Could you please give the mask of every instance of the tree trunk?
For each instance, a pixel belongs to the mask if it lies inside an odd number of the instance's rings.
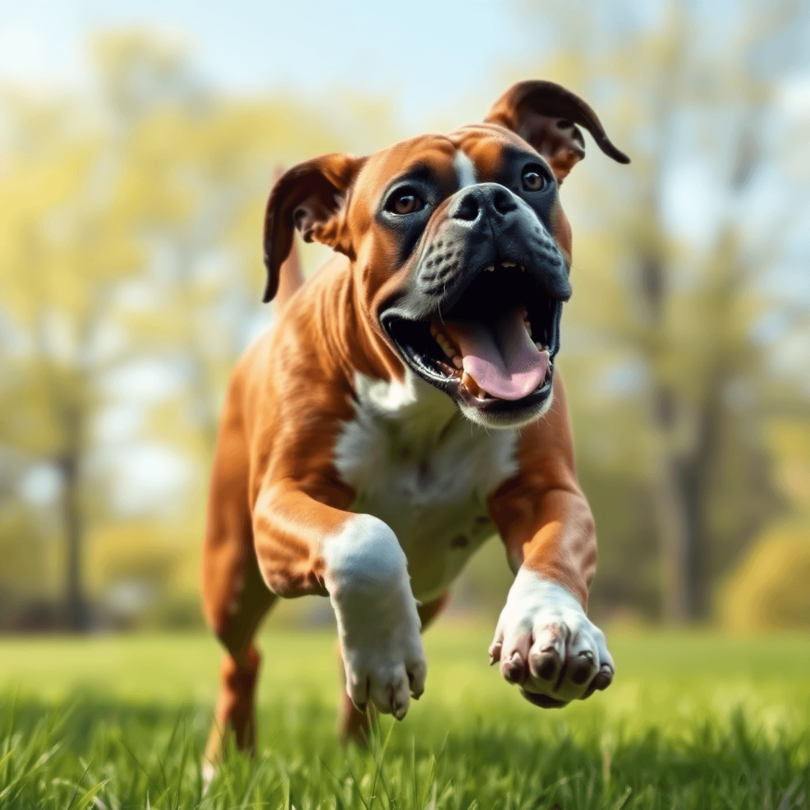
[[[694,445],[690,453],[681,460],[678,477],[684,505],[687,544],[684,565],[684,574],[688,591],[686,619],[693,620],[705,620],[710,612],[711,573],[707,557],[712,534],[709,524],[709,501],[712,496],[710,481],[712,463],[718,451],[717,440],[721,429],[722,407],[720,400],[723,380],[718,369],[717,375],[710,375],[708,395],[701,404],[701,412],[697,418],[696,435]]]
[[[661,578],[663,618],[669,622],[682,623],[688,620],[691,612],[690,596],[691,592],[688,574],[688,552],[690,545],[688,516],[679,468],[679,461],[673,443],[672,435],[674,427],[676,402],[674,394],[663,383],[657,383],[654,392],[654,423],[656,435],[657,469],[653,484],[653,500],[658,530],[661,553]]]
[[[89,628],[90,618],[88,606],[84,591],[83,577],[84,573],[84,527],[81,491],[81,460],[82,456],[81,419],[77,409],[69,408],[64,415],[65,434],[67,442],[67,448],[60,461],[64,484],[63,489],[63,525],[66,547],[66,574],[64,600],[64,615],[66,629],[75,632],[84,632]]]
[[[668,622],[683,623],[692,615],[691,590],[689,578],[690,538],[691,523],[686,502],[676,436],[680,407],[677,394],[658,374],[667,350],[665,328],[666,304],[669,293],[666,274],[666,260],[659,250],[652,246],[642,255],[639,265],[639,287],[649,320],[649,332],[646,346],[648,365],[652,375],[651,403],[654,444],[654,474],[651,492],[660,549],[662,605],[663,618]]]

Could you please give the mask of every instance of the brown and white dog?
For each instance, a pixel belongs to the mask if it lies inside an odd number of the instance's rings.
[[[559,202],[559,185],[584,154],[583,126],[606,154],[624,164],[629,159],[610,142],[593,110],[578,97],[554,83],[534,81],[516,84],[493,106],[484,123],[401,142],[365,158],[331,153],[296,166],[278,179],[269,198],[265,227],[265,259],[268,277],[264,300],[281,302],[276,326],[245,353],[230,380],[213,471],[203,561],[203,592],[207,617],[227,652],[222,667],[222,687],[206,758],[217,763],[226,734],[247,749],[255,745],[254,689],[260,657],[252,641],[258,624],[275,600],[313,594],[328,596],[336,614],[347,694],[343,734],[363,738],[369,705],[400,720],[425,687],[427,667],[419,631],[438,613],[464,563],[495,531],[502,537],[515,578],[489,650],[506,680],[538,707],[559,707],[609,686],[615,669],[603,634],[586,616],[588,589],[595,571],[596,543],[592,517],[575,475],[571,436],[562,381],[554,376],[562,304],[570,298],[571,229]],[[296,227],[306,239],[331,245],[336,255],[302,287],[293,241]]]

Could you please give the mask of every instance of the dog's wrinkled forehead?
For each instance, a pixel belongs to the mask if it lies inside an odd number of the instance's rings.
[[[451,137],[457,149],[470,159],[475,169],[477,182],[491,182],[498,178],[505,168],[505,163],[514,158],[530,158],[546,164],[546,159],[529,144],[516,134],[498,125],[478,124],[464,127],[456,131]]]
[[[425,135],[397,143],[372,155],[365,164],[356,182],[355,198],[364,202],[373,209],[388,189],[398,181],[414,177],[425,177],[440,185],[448,196],[461,188],[478,183],[496,181],[503,170],[504,163],[514,152],[522,152],[544,162],[543,158],[518,136],[499,126],[482,124],[466,126],[448,135]]]
[[[384,220],[379,216],[381,202],[399,178],[423,184],[422,188],[406,189],[390,197],[391,212],[402,216],[425,209],[421,222],[432,212],[437,215],[460,188],[486,183],[501,185],[519,195],[545,187],[546,216],[558,241],[566,241],[567,225],[559,213],[557,189],[577,163],[585,157],[585,142],[579,126],[590,132],[602,152],[622,164],[630,159],[612,144],[594,111],[579,96],[552,82],[530,81],[513,85],[492,107],[482,123],[464,127],[449,135],[426,135],[399,143],[368,158],[339,153],[326,154],[297,165],[280,176],[272,188],[265,213],[263,246],[267,280],[263,301],[272,301],[278,288],[282,265],[293,246],[293,231],[297,229],[305,241],[318,241],[355,261],[360,253],[370,250],[365,236]],[[391,222],[384,240],[399,229]],[[532,187],[524,187],[523,178],[531,176]],[[527,166],[529,160],[537,161],[534,167]],[[552,199],[557,212],[548,207]]]

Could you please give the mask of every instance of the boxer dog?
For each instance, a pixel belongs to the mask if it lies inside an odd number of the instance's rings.
[[[259,622],[278,597],[328,596],[336,616],[345,680],[344,737],[363,740],[371,707],[400,719],[424,689],[427,669],[420,632],[441,609],[451,584],[472,554],[495,532],[501,536],[515,577],[488,653],[506,680],[537,707],[560,707],[610,685],[615,668],[603,634],[586,616],[588,589],[595,571],[596,543],[592,517],[575,475],[571,433],[562,382],[555,370],[562,306],[570,297],[571,228],[559,201],[559,186],[585,153],[580,126],[589,131],[604,154],[623,164],[630,160],[611,143],[594,111],[576,95],[551,82],[533,81],[516,84],[495,103],[483,123],[404,141],[364,158],[331,153],[300,164],[279,177],[270,194],[265,221],[266,303],[277,297],[277,324],[240,359],[227,390],[211,484],[203,559],[203,593],[207,618],[224,648],[221,691],[205,760],[216,764],[230,735],[242,749],[256,746],[254,694],[260,658],[253,640]],[[294,231],[331,247],[336,254],[304,285],[292,252]]]

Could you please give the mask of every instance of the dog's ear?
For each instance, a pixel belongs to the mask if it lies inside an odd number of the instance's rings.
[[[585,141],[577,124],[587,129],[603,152],[620,163],[629,163],[630,159],[613,144],[606,134],[595,112],[578,96],[555,83],[544,81],[526,81],[514,85],[493,105],[485,119],[487,123],[499,124],[513,131],[533,146],[549,163],[559,183],[567,176],[573,166],[585,156]]]
[[[264,260],[268,276],[263,299],[265,303],[272,300],[278,289],[280,267],[290,252],[293,242],[293,231],[297,228],[306,242],[318,241],[342,253],[350,252],[343,216],[347,195],[365,159],[337,153],[322,156],[295,166],[278,178],[273,187],[267,204],[264,228]]]

